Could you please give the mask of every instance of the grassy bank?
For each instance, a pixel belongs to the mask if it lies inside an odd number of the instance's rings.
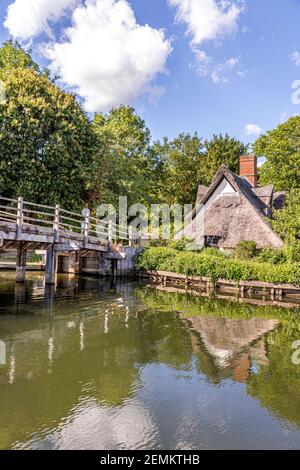
[[[220,278],[228,280],[238,281],[242,280],[247,281],[253,280],[274,283],[285,283],[300,286],[300,263],[283,263],[278,265],[267,262],[259,262],[255,260],[240,260],[227,255],[216,250],[203,250],[199,252],[194,252],[178,251],[174,249],[165,247],[149,247],[138,256],[136,263],[139,270],[156,270],[173,272],[183,274],[190,276],[203,276],[210,277],[213,282]]]

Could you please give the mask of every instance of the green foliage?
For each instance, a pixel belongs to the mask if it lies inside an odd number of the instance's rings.
[[[274,184],[277,190],[287,190],[300,187],[300,116],[295,116],[290,119],[273,130],[269,131],[258,139],[253,147],[256,154],[267,158],[267,162],[262,166],[260,174],[260,180],[261,184]]]
[[[284,208],[281,210],[275,211],[274,215],[274,219],[272,223],[274,228],[278,234],[282,236],[288,244],[292,244],[300,238],[300,188],[297,188],[290,191],[287,195]]]
[[[256,242],[252,241],[240,241],[237,245],[236,249],[235,250],[235,256],[240,259],[249,259],[254,258],[257,253],[257,247]]]
[[[148,245],[150,247],[166,247],[168,243],[167,242],[166,240],[158,239],[154,239],[150,241]]]
[[[252,260],[240,260],[230,257],[223,257],[213,256],[205,250],[199,253],[185,252],[181,252],[168,248],[148,248],[137,257],[137,268],[143,270],[157,270],[173,272],[189,275],[206,276],[215,281],[219,278],[236,281],[245,280],[243,281],[253,280],[277,283],[288,283],[296,285],[300,285],[300,263],[287,263],[279,265],[275,265],[271,263],[264,263]]]
[[[98,149],[95,160],[90,186],[90,190],[93,200],[109,203],[117,203],[119,195],[128,197],[128,204],[139,203],[148,204],[152,197],[152,184],[154,160],[150,145],[150,132],[145,123],[135,112],[133,108],[126,106],[112,109],[107,115],[99,114],[95,116],[93,126],[98,138]]]
[[[233,171],[238,171],[240,156],[248,151],[242,142],[228,136],[214,135],[210,141],[206,140],[204,143],[197,133],[193,135],[183,133],[176,138],[170,141],[165,137],[162,142],[155,142],[153,149],[157,158],[155,186],[158,199],[164,201],[170,205],[175,203],[186,204],[194,204],[197,194],[198,184],[210,185],[214,175],[223,163]]]
[[[31,253],[27,254],[27,262],[30,263],[42,263],[43,261],[43,256],[41,255],[39,255],[34,252],[29,252]]]
[[[178,240],[174,240],[168,243],[167,245],[168,247],[178,251],[181,251],[190,250],[194,248],[193,241],[193,239],[186,237],[184,237]]]
[[[24,68],[8,70],[1,75],[6,87],[6,102],[0,106],[0,192],[3,196],[16,197],[20,195],[27,199],[52,205],[58,203],[67,208],[81,208],[86,195],[86,183],[91,167],[92,157],[96,140],[93,131],[86,115],[73,96],[63,91],[52,83],[46,75],[41,75],[31,69]]]
[[[4,42],[0,49],[0,77],[7,71],[14,69],[20,68],[24,68],[33,70],[39,73],[39,67],[32,59],[30,53],[32,51],[25,51],[18,42],[14,42],[11,40]]]
[[[286,246],[285,251],[287,258],[288,259],[292,262],[300,263],[300,241],[294,241],[294,242]]]
[[[226,133],[224,137],[221,133],[220,135],[214,135],[212,139],[205,141],[205,145],[203,165],[201,169],[201,182],[206,185],[210,185],[214,175],[222,164],[227,166],[232,171],[239,174],[239,163],[241,155],[247,154],[248,148],[240,141],[234,138],[232,138]]]
[[[283,249],[274,249],[270,247],[266,247],[259,251],[257,258],[258,261],[263,262],[275,264],[280,264],[284,263],[288,261],[288,257]]]
[[[176,203],[183,204],[194,204],[196,199],[198,184],[201,179],[204,165],[203,146],[202,140],[198,136],[196,132],[193,136],[183,133],[170,142],[166,136],[162,142],[156,142],[154,145],[154,152],[157,157],[157,168],[156,166],[157,177],[155,181],[155,189],[159,200],[171,205]]]

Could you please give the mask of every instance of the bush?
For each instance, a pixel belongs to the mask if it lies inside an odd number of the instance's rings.
[[[154,239],[150,241],[148,245],[150,247],[166,247],[167,245],[167,241],[165,240],[158,239],[156,240]]]
[[[287,246],[285,250],[286,254],[287,257],[290,262],[300,262],[300,241],[296,241],[292,244]]]
[[[295,285],[300,285],[300,263],[287,263],[276,265],[269,263],[250,260],[241,260],[225,256],[220,257],[216,256],[211,256],[205,249],[199,253],[177,251],[170,248],[148,248],[137,257],[137,268],[141,270],[153,270],[174,272],[191,276],[203,276],[210,277],[213,282],[220,278],[237,282],[241,280],[247,281],[254,280],[275,283],[287,283]]]
[[[237,246],[235,250],[235,256],[240,259],[250,259],[255,257],[257,253],[257,247],[255,242],[253,241],[240,241]]]
[[[166,245],[170,248],[174,249],[178,251],[192,250],[196,248],[194,245],[194,243],[193,239],[185,237],[182,238],[178,240],[171,241]]]
[[[274,249],[267,247],[268,248],[263,248],[259,253],[257,257],[257,260],[261,262],[267,262],[275,264],[280,264],[284,263],[288,261],[288,259],[284,251],[285,250],[278,249]]]

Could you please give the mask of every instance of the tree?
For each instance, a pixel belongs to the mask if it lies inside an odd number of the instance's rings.
[[[203,146],[202,140],[198,136],[196,132],[193,136],[183,133],[170,142],[166,136],[161,143],[157,141],[154,145],[154,152],[157,156],[156,170],[157,174],[155,186],[157,195],[159,200],[170,205],[176,203],[183,204],[194,203],[196,199],[198,183],[201,178],[204,161],[202,150]]]
[[[273,225],[275,229],[286,241],[291,243],[296,240],[300,240],[300,189],[292,189],[287,195],[285,205],[283,209],[279,210],[274,213],[274,218]]]
[[[86,196],[86,182],[91,166],[94,147],[96,141],[92,127],[85,113],[72,95],[63,91],[49,80],[48,76],[39,74],[31,68],[17,68],[8,70],[2,72],[2,79],[5,83],[6,93],[6,100],[0,107],[0,193],[5,196],[16,197],[21,195],[38,203],[54,204],[59,203],[67,208],[80,208]]]
[[[212,139],[205,141],[205,151],[204,149],[205,156],[204,163],[202,168],[201,177],[203,184],[210,185],[213,177],[220,166],[224,163],[232,172],[239,173],[239,166],[240,156],[247,153],[248,148],[240,141],[234,138],[229,137],[227,133],[224,137],[221,133],[220,135],[214,135]]]
[[[266,133],[257,140],[254,146],[254,150],[257,155],[266,157],[267,161],[261,168],[260,177],[261,184],[274,184],[277,190],[288,190],[294,188],[300,188],[300,116],[296,116],[291,118],[287,121],[276,128]]]
[[[24,68],[31,69],[39,73],[39,66],[33,61],[29,51],[25,51],[18,42],[14,42],[11,40],[4,42],[0,49],[0,77],[3,72],[9,70],[19,68]]]
[[[121,106],[118,108],[113,108],[107,115],[99,114],[95,116],[93,124],[98,138],[98,150],[95,161],[93,180],[91,187],[91,191],[94,201],[101,201],[113,203],[117,203],[119,196],[128,196],[128,204],[139,203],[147,204],[151,201],[152,187],[152,173],[154,162],[154,158],[150,143],[151,138],[149,129],[146,126],[145,121],[136,114],[134,109],[128,106]]]

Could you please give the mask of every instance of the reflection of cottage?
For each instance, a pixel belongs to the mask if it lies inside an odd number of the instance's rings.
[[[278,324],[277,320],[272,320],[256,318],[244,319],[235,319],[208,317],[192,317],[186,319],[188,325],[192,336],[192,344],[194,353],[197,353],[201,342],[212,359],[218,370],[224,370],[228,368],[232,371],[231,375],[234,380],[240,382],[245,382],[249,375],[252,362],[259,364],[266,364],[268,360],[264,341],[262,340],[263,336],[276,328]]]
[[[272,216],[273,210],[282,208],[284,201],[284,193],[276,193],[272,184],[261,188],[257,184],[257,159],[255,155],[247,155],[240,158],[240,176],[236,175],[225,166],[221,166],[214,178],[210,187],[199,185],[196,208],[192,214],[192,222],[186,233],[190,237],[193,230],[196,243],[200,245],[213,246],[226,249],[235,248],[239,241],[246,240],[256,241],[258,247],[268,246],[278,248],[283,247],[283,241],[273,230],[268,220]]]

